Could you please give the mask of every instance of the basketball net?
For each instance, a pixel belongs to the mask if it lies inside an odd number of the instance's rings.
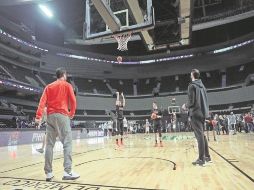
[[[128,50],[128,46],[127,46],[129,41],[131,37],[131,32],[128,33],[113,35],[114,39],[115,38],[118,43],[118,48],[116,48],[120,51],[126,51]]]

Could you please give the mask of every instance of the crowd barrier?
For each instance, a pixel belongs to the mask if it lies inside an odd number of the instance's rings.
[[[14,131],[1,131],[0,134],[0,147],[7,146],[19,145],[28,144],[39,143],[43,141],[43,137],[45,133],[45,130],[28,130],[30,131],[22,130],[16,130]],[[72,132],[72,136],[73,140],[90,138],[93,137],[103,137],[104,133],[103,130],[97,129],[73,129]]]

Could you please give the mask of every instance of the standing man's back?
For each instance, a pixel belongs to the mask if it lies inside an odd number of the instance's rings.
[[[56,72],[57,80],[54,82],[46,86],[42,95],[38,108],[36,115],[36,122],[40,124],[42,117],[44,108],[47,107],[47,121],[46,134],[47,136],[45,156],[45,165],[44,169],[46,176],[46,181],[50,181],[54,176],[52,171],[53,151],[54,146],[56,141],[56,137],[60,137],[59,138],[63,145],[64,151],[64,171],[63,180],[72,180],[76,179],[80,176],[72,171],[72,134],[71,130],[70,121],[74,116],[76,108],[76,98],[72,86],[66,82],[67,78],[67,72],[63,69],[59,68]]]
[[[188,102],[189,114],[190,118],[192,116],[203,118],[208,118],[209,116],[209,111],[207,99],[206,89],[201,80],[199,79],[193,81],[189,84],[188,91]]]
[[[37,116],[42,116],[42,111],[41,106],[46,105],[47,109],[47,114],[58,113],[72,117],[74,116],[76,107],[76,101],[75,94],[74,96],[72,85],[67,82],[63,80],[56,80],[56,81],[46,86],[42,97],[41,98],[39,108],[38,106]],[[69,110],[69,101],[72,106],[70,113]]]
[[[199,156],[197,160],[192,163],[193,165],[197,165],[204,166],[206,161],[207,162],[211,162],[211,158],[209,153],[208,144],[206,137],[204,134],[204,130],[205,120],[209,115],[209,107],[208,105],[206,89],[200,79],[200,73],[197,69],[193,69],[191,73],[191,80],[192,80],[188,87],[188,101],[187,105],[183,104],[183,109],[188,109],[189,111],[190,123],[194,131],[194,133],[198,143]]]

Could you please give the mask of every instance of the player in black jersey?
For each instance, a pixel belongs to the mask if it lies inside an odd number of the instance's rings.
[[[158,145],[158,142],[160,142],[160,147],[163,147],[162,140],[162,136],[161,131],[162,133],[161,125],[162,125],[161,121],[162,117],[162,113],[161,110],[159,110],[156,102],[153,102],[153,108],[151,118],[153,121],[154,130],[155,136],[155,147],[159,146]]]
[[[123,118],[124,120],[123,114],[123,110],[125,106],[125,98],[123,94],[123,92],[121,92],[121,94],[118,92],[116,92],[117,97],[116,104],[116,116],[117,120],[116,135],[116,144],[118,147],[122,145],[123,145]],[[119,138],[120,136],[120,140],[119,142]]]

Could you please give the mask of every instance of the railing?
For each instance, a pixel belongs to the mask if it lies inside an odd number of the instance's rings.
[[[9,34],[1,29],[0,30],[0,34],[9,38],[16,41],[17,42],[25,46],[35,49],[46,52],[48,52],[48,50],[46,49],[41,48],[36,45],[30,43],[16,37],[10,34]]]
[[[221,13],[216,13],[218,14],[213,13],[216,15],[211,15],[199,18],[197,18],[193,20],[193,24],[198,24],[207,22],[215,20],[224,19],[224,18],[233,16],[238,15],[254,10],[254,3],[253,5],[247,6],[240,8],[236,8],[236,9]]]
[[[122,64],[127,64],[125,65],[131,64],[133,65],[142,64],[161,63],[171,61],[187,59],[199,56],[199,55],[212,54],[222,53],[251,44],[254,42],[254,39],[248,39],[250,40],[246,40],[239,43],[232,44],[232,46],[221,48],[223,49],[215,49],[211,51],[215,46],[209,46],[209,48],[205,48],[203,47],[199,49],[186,51],[177,53],[176,55],[171,55],[167,57],[159,57],[155,55],[154,54],[152,58],[150,56],[146,56],[141,58],[137,58],[134,60],[127,61],[123,61]],[[78,55],[67,53],[56,53],[56,56],[66,57],[69,58],[95,62],[101,62],[113,64],[117,64],[119,63],[115,60],[110,60],[110,58],[104,59],[94,57],[90,57],[83,55]],[[17,38],[5,32],[0,29],[0,34],[8,36],[10,38],[17,40],[25,45],[35,48],[36,48],[42,51],[49,51],[44,49],[43,49],[28,43]],[[113,57],[112,55],[112,59],[115,59],[114,55]],[[206,51],[205,50],[205,49],[210,49]],[[254,9],[254,4],[253,6],[253,11]],[[216,48],[218,45],[217,43]]]
[[[22,83],[22,82],[4,79],[0,79],[0,85],[2,85],[8,88],[9,86],[9,88],[13,88],[23,90],[30,92],[36,93],[37,94],[42,93],[42,88],[39,88],[33,87],[27,84]]]

